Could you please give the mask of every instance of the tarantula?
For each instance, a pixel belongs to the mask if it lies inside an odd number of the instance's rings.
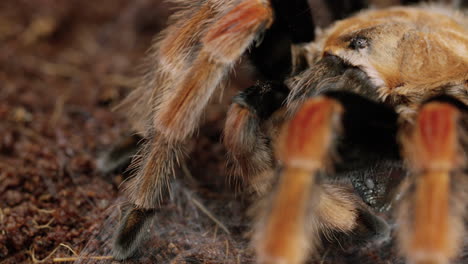
[[[206,105],[217,88],[223,85],[234,65],[243,57],[249,57],[261,77],[258,82],[235,97],[226,118],[224,141],[229,153],[229,169],[260,196],[252,241],[258,263],[303,263],[309,255],[317,252],[321,236],[336,233],[350,234],[365,240],[383,239],[389,235],[389,226],[375,212],[391,208],[394,201],[397,205],[397,231],[401,252],[409,263],[447,263],[459,254],[465,232],[468,178],[466,174],[468,78],[468,20],[462,13],[434,7],[398,7],[380,10],[368,10],[336,23],[315,35],[313,19],[307,10],[309,1],[225,0],[200,0],[190,4],[173,18],[171,26],[160,34],[153,48],[152,67],[141,86],[124,101],[135,121],[135,129],[147,138],[137,164],[139,168],[127,191],[133,206],[123,218],[114,243],[114,255],[118,260],[130,257],[142,241],[143,233],[160,202],[169,192],[168,180],[176,163],[181,160],[185,141],[196,129]],[[369,185],[377,185],[378,194],[368,195]]]

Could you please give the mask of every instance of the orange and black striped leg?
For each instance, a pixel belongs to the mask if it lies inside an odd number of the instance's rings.
[[[399,210],[399,219],[401,227],[399,231],[399,240],[401,249],[409,263],[420,264],[443,264],[448,263],[460,252],[464,236],[464,222],[466,203],[466,150],[466,121],[467,117],[466,106],[459,102],[446,97],[438,97],[424,104],[420,109],[413,127],[402,133],[402,143],[406,160],[411,173],[406,195]]]
[[[343,92],[331,92],[321,96],[306,100],[292,118],[284,127],[279,137],[276,150],[277,157],[282,166],[276,189],[271,196],[266,198],[254,231],[254,246],[256,250],[258,263],[304,263],[306,257],[320,246],[320,236],[329,238],[331,232],[348,234],[358,232],[365,232],[365,234],[354,234],[360,238],[370,240],[387,237],[389,233],[389,227],[383,220],[373,215],[359,197],[349,185],[338,183],[332,170],[347,178],[347,165],[367,167],[366,159],[372,156],[387,160],[398,159],[398,150],[396,146],[396,125],[397,115],[392,109],[351,93]],[[346,151],[351,146],[352,151]],[[386,142],[379,145],[379,141]]]
[[[223,140],[228,153],[228,169],[230,174],[250,191],[253,191],[260,194],[269,189],[274,167],[275,165],[271,143],[272,133],[280,127],[274,119],[278,119],[281,114],[276,111],[282,108],[289,91],[285,85],[274,82],[260,82],[255,85],[248,88],[236,96],[228,112],[224,130]]]

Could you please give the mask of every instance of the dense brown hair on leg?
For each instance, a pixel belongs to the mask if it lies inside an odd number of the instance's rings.
[[[402,141],[405,158],[412,173],[410,178],[411,186],[408,190],[408,198],[404,199],[399,211],[399,215],[401,226],[399,233],[400,247],[407,259],[412,263],[448,263],[459,252],[464,232],[464,225],[463,220],[466,203],[461,197],[466,197],[457,185],[464,182],[455,182],[458,177],[453,175],[460,174],[466,158],[463,154],[461,140],[464,132],[460,127],[460,121],[464,114],[455,106],[447,102],[431,101],[421,107],[414,126],[410,131],[402,134]]]
[[[233,65],[246,50],[260,33],[267,29],[272,21],[272,10],[267,2],[260,1],[244,0],[227,12],[222,12],[206,30],[200,40],[201,49],[194,57],[188,69],[168,78],[168,86],[158,97],[158,103],[155,107],[153,122],[155,128],[171,142],[182,140],[191,134],[197,126],[203,111],[214,92],[226,77]],[[188,39],[192,35],[187,35]]]
[[[177,3],[186,7],[172,16],[169,22],[170,26],[160,33],[150,51],[147,63],[147,71],[138,88],[133,91],[121,105],[121,109],[126,111],[133,124],[134,129],[146,136],[152,129],[165,136],[168,141],[173,143],[182,141],[192,133],[197,127],[204,109],[217,88],[223,84],[233,66],[260,34],[271,26],[273,18],[273,12],[268,1],[234,0],[222,1],[214,0],[186,2]]]
[[[180,150],[184,139],[192,133],[197,126],[203,111],[210,98],[227,74],[231,67],[260,33],[268,28],[272,21],[273,15],[268,1],[255,1],[246,0],[225,2],[217,1],[207,1],[202,4],[190,6],[188,10],[180,13],[188,16],[183,21],[179,14],[175,19],[176,23],[165,31],[159,41],[155,44],[153,57],[156,69],[149,74],[143,87],[129,97],[141,103],[135,108],[134,113],[140,113],[139,108],[152,106],[151,117],[136,117],[147,121],[145,136],[148,142],[134,166],[138,167],[137,173],[128,186],[129,197],[138,208],[154,208],[168,189],[168,177],[173,174],[174,165],[181,157]]]
[[[167,142],[163,136],[155,135],[135,157],[132,166],[138,167],[136,174],[127,185],[126,191],[130,200],[137,208],[148,209],[157,208],[162,200],[169,195],[170,191],[169,181],[171,177],[174,177],[174,171],[176,164],[178,164],[183,154],[183,149],[182,145],[174,145]]]
[[[278,131],[285,118],[284,112],[284,103],[290,90],[282,83],[270,81],[259,82],[243,91],[233,98],[233,103],[228,112],[224,128],[223,141],[227,151],[228,162],[227,163],[229,175],[241,183],[244,191],[262,194],[268,190],[273,180],[274,169],[276,164],[273,154],[273,149],[272,142],[277,136],[276,130]]]
[[[241,180],[240,184],[247,187],[249,191],[254,191],[257,193],[264,193],[268,186],[271,179],[269,179],[274,170],[274,163],[271,146],[269,145],[268,140],[261,130],[260,121],[256,115],[247,108],[238,104],[233,104],[230,108],[228,112],[224,131],[223,140],[228,152],[228,168],[230,176],[237,180]]]
[[[181,79],[184,74],[192,67],[193,62],[200,52],[201,38],[206,32],[207,27],[213,23],[222,10],[232,7],[234,1],[230,1],[226,2],[226,6],[222,7],[214,4],[214,1],[193,1],[190,3],[176,3],[182,5],[180,10],[170,17],[168,24],[169,26],[161,32],[156,37],[145,61],[145,71],[137,88],[130,93],[120,106],[121,110],[128,116],[134,129],[145,136],[149,134],[149,130],[155,129],[152,125],[155,111],[164,99],[173,92],[174,82]]]
[[[125,258],[131,255],[142,239],[126,239],[128,231],[140,227],[148,220],[141,216],[135,225],[130,222],[139,211],[157,208],[162,199],[170,194],[169,178],[174,175],[174,167],[182,158],[182,150],[185,140],[197,127],[206,105],[216,89],[226,77],[233,65],[242,55],[260,33],[267,29],[272,22],[273,16],[269,1],[252,0],[234,1],[224,1],[208,0],[189,4],[186,11],[180,12],[174,19],[175,23],[163,32],[153,48],[152,68],[146,76],[141,87],[131,94],[123,105],[128,107],[133,104],[129,112],[135,116],[134,127],[145,136],[147,143],[142,151],[137,156],[132,165],[138,169],[135,176],[127,185],[127,193],[135,208],[129,213],[129,217],[124,218],[118,231],[114,255],[120,258]],[[126,246],[133,250],[125,250]]]

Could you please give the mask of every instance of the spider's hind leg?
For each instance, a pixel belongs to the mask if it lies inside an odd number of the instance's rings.
[[[466,178],[466,160],[467,140],[466,136],[467,124],[467,107],[460,102],[448,97],[436,97],[421,106],[413,128],[402,131],[402,143],[405,157],[412,174],[408,180],[409,182],[404,199],[399,209],[399,219],[401,227],[399,231],[400,246],[407,259],[412,263],[420,264],[425,263],[447,263],[459,253],[460,248],[463,244],[467,194],[466,189],[468,182]]]

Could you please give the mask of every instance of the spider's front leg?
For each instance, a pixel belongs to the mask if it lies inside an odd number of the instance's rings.
[[[467,194],[466,188],[468,183],[466,172],[466,156],[467,144],[466,140],[467,118],[467,108],[463,103],[447,97],[438,97],[424,104],[420,110],[413,128],[402,132],[402,142],[406,159],[412,174],[408,180],[407,195],[403,200],[399,212],[399,218],[401,226],[399,233],[400,247],[410,263],[420,264],[427,263],[444,264],[457,256],[463,244]]]
[[[332,168],[338,163],[352,161],[356,153],[341,153],[340,149],[346,149],[355,144],[351,149],[359,149],[359,157],[370,155],[378,159],[393,159],[399,154],[396,145],[396,125],[397,115],[392,109],[348,92],[329,92],[323,95],[306,100],[299,109],[290,122],[285,125],[278,140],[277,157],[282,164],[279,180],[275,191],[268,200],[256,228],[254,241],[259,263],[290,263],[295,264],[304,263],[306,257],[320,245],[320,236],[330,237],[329,233],[354,233],[353,235],[367,241],[388,236],[389,229],[385,222],[371,213],[349,186],[335,182],[327,183],[327,178],[332,177]],[[383,145],[379,142],[388,142]],[[365,225],[366,231],[361,228]]]
[[[273,20],[273,12],[268,1],[264,0],[223,1],[207,0],[196,3],[186,11],[179,13],[175,24],[166,29],[161,38],[154,46],[155,71],[150,73],[144,85],[129,96],[127,103],[133,102],[135,117],[142,120],[140,127],[145,127],[146,144],[141,152],[137,173],[128,185],[128,195],[133,206],[125,215],[118,230],[113,249],[115,259],[126,259],[134,253],[143,239],[145,231],[156,208],[169,191],[169,177],[174,174],[174,165],[182,159],[183,143],[194,131],[207,104],[216,89],[226,77],[233,65],[259,35],[270,26]],[[151,110],[149,115],[141,112]]]
[[[327,161],[328,155],[333,139],[333,134],[339,123],[339,117],[343,109],[338,103],[327,98],[316,98],[307,102],[293,119],[286,129],[279,152],[279,158],[285,165],[276,195],[273,199],[269,215],[264,228],[258,236],[257,257],[260,263],[302,263],[307,255],[314,236],[318,236],[317,227],[307,228],[307,217],[314,206],[309,204],[309,200],[317,200],[318,190],[316,178],[318,171],[324,168]],[[354,208],[344,208],[343,212],[347,213],[346,218],[351,219],[348,223],[353,223],[356,218]],[[353,226],[346,226],[345,229],[350,230]],[[313,129],[315,133],[309,133]]]

